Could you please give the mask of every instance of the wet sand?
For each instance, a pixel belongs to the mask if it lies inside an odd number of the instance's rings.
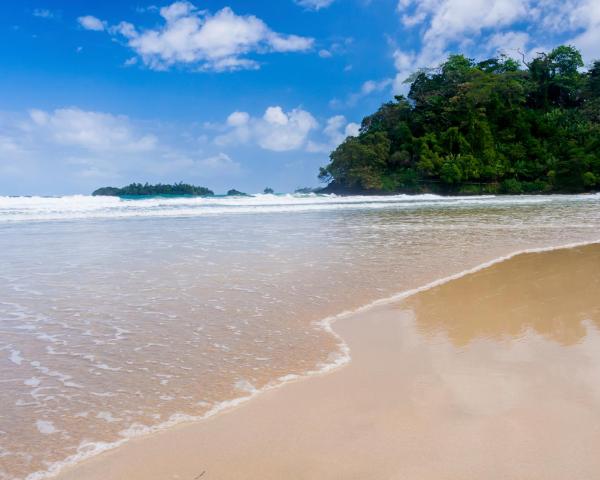
[[[380,306],[337,322],[333,327],[349,345],[353,361],[333,373],[291,383],[265,393],[239,407],[194,424],[181,425],[170,430],[135,440],[64,471],[58,478],[65,480],[242,479],[437,479],[579,479],[598,479],[600,470],[600,244],[520,256],[415,295],[397,304]]]

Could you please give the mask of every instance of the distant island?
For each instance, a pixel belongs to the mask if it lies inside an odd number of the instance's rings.
[[[226,195],[229,196],[251,196],[246,193],[239,191],[235,189],[229,189]]]
[[[362,121],[359,136],[347,138],[330,156],[330,163],[321,169],[319,178],[328,184],[320,193],[354,193],[431,192],[451,194],[566,192],[583,192],[600,188],[600,61],[596,61],[586,72],[581,70],[584,65],[579,51],[571,46],[560,46],[548,53],[539,53],[531,62],[519,62],[504,55],[478,62],[461,55],[451,55],[438,69],[422,69],[411,76],[408,97],[398,96]]]
[[[213,196],[214,192],[207,188],[183,183],[167,184],[161,184],[151,185],[147,183],[143,184],[139,183],[133,183],[122,188],[110,187],[104,187],[96,190],[91,194],[94,196],[152,196],[159,195],[182,196]]]

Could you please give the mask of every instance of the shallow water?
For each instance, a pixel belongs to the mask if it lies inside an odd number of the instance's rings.
[[[337,340],[316,323],[324,318],[464,270],[518,250],[600,240],[600,195],[566,196],[441,198],[436,196],[356,197],[282,196],[262,195],[250,198],[120,200],[94,197],[32,198],[0,198],[0,479],[14,479],[55,468],[70,456],[72,461],[153,427],[208,413],[231,399],[247,395],[287,375],[317,370],[340,359]]]

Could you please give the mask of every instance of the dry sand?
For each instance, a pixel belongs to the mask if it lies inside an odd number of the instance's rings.
[[[237,408],[205,420],[135,440],[63,472],[61,480],[270,479],[399,479],[406,480],[557,479],[592,480],[600,477],[600,244],[545,253],[526,254],[416,295],[398,304],[377,307],[338,322],[334,327],[351,348],[352,362],[335,372],[292,383],[268,392]]]

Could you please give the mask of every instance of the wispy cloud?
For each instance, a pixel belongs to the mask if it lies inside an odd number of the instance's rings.
[[[53,19],[59,17],[58,13],[55,12],[48,9],[37,8],[32,11],[33,16],[40,18],[49,19]]]
[[[316,11],[327,7],[331,5],[335,0],[294,0],[297,4],[307,9]]]
[[[164,123],[150,128],[145,121],[144,126],[126,116],[71,107],[52,110],[33,109],[25,113],[0,115],[0,170],[7,181],[11,178],[27,179],[27,183],[48,182],[49,177],[56,177],[62,186],[71,184],[97,186],[98,182],[116,184],[137,179],[168,178],[182,178],[199,179],[235,176],[242,171],[241,165],[228,154],[214,148],[205,152],[193,136],[183,132],[175,125],[166,133]]]

